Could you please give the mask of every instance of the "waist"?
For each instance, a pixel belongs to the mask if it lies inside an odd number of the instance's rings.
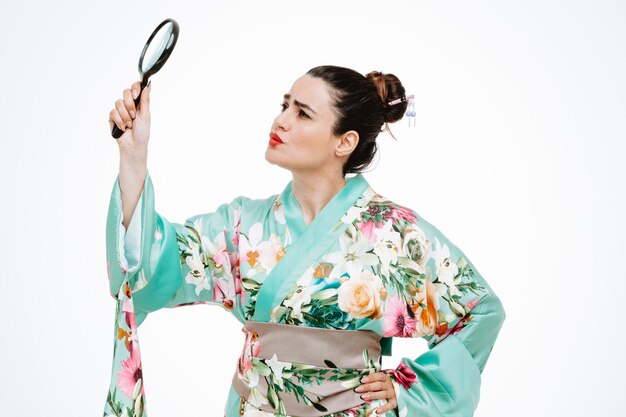
[[[247,321],[242,329],[246,337],[232,382],[239,395],[253,406],[264,411],[306,417],[320,416],[349,409],[365,402],[352,389],[360,384],[360,378],[365,375],[380,370],[381,347],[380,342],[381,337],[372,331],[340,330],[304,327],[275,323]]]

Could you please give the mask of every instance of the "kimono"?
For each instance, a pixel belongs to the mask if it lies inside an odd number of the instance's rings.
[[[106,253],[110,293],[117,303],[112,377],[103,416],[147,416],[137,329],[149,314],[159,309],[198,304],[215,304],[231,312],[240,323],[270,323],[338,331],[367,330],[379,336],[382,355],[390,355],[393,338],[425,338],[429,350],[416,358],[403,358],[397,368],[384,370],[392,379],[399,405],[386,415],[430,417],[471,417],[478,404],[482,374],[506,315],[499,298],[465,254],[439,230],[413,210],[392,202],[375,192],[361,174],[346,178],[346,184],[327,204],[310,224],[306,224],[289,182],[282,192],[265,199],[252,199],[240,196],[209,213],[196,215],[180,223],[172,223],[155,211],[153,185],[148,171],[143,190],[127,232],[122,225],[122,212],[119,183],[116,179],[111,196],[106,228]],[[303,402],[315,407],[317,398],[306,397],[310,387],[325,380],[338,380],[351,389],[357,386],[362,375],[382,369],[364,353],[362,370],[351,371],[335,367],[329,351],[328,369],[319,372],[308,369],[306,364],[259,357],[254,335],[244,329],[245,343],[235,373],[251,390],[246,399],[231,387],[223,414],[227,417],[248,416],[276,417],[286,414],[261,410],[269,404],[280,411],[281,397],[290,392]],[[384,400],[364,400],[359,405],[326,415],[336,417],[369,416]],[[263,389],[258,389],[259,378],[270,381]]]

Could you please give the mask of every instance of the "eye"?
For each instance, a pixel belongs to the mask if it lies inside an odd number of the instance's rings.
[[[300,110],[299,114],[301,117],[310,119],[311,117],[306,113],[302,110]],[[286,103],[282,103],[281,106],[281,112],[282,112],[288,107]]]

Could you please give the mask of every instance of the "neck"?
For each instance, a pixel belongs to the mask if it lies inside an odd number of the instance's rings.
[[[292,192],[302,212],[306,225],[310,224],[317,215],[326,205],[346,184],[345,178],[341,172],[327,172],[314,174],[304,173],[292,173]]]

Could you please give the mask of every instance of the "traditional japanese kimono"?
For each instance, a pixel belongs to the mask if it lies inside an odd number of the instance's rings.
[[[148,314],[161,308],[198,304],[216,304],[228,310],[242,325],[245,339],[241,357],[233,366],[234,376],[224,412],[224,417],[253,416],[307,416],[367,416],[386,400],[363,400],[353,391],[362,376],[381,370],[380,355],[390,355],[393,337],[426,339],[429,350],[417,358],[403,358],[397,368],[386,370],[394,384],[398,405],[390,414],[402,417],[472,417],[479,400],[481,375],[506,315],[500,300],[464,253],[414,210],[398,205],[376,193],[361,174],[348,178],[345,185],[307,226],[289,183],[281,193],[262,200],[239,197],[210,213],[197,215],[181,223],[171,223],[155,211],[153,186],[148,172],[139,202],[127,231],[123,228],[119,181],[114,182],[107,222],[107,262],[111,294],[117,301],[113,370],[104,416],[147,416],[137,330]]]

